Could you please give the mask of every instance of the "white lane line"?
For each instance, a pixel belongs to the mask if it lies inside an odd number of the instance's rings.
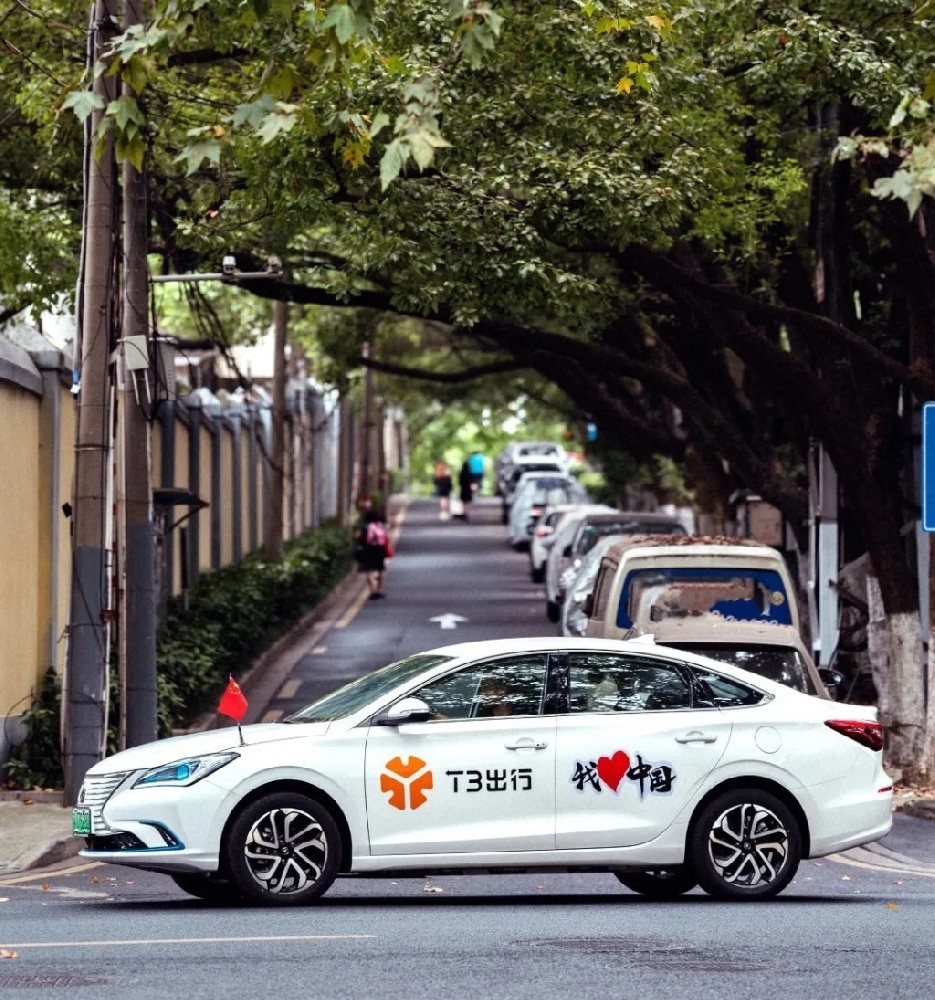
[[[828,860],[847,865],[863,869],[882,872],[895,875],[915,875],[924,877],[935,878],[935,872],[929,871],[921,871],[914,869],[903,867],[895,867],[858,861],[844,856],[840,854],[827,855]]]
[[[324,655],[327,651],[327,646],[323,645],[317,645],[312,651],[313,654],[318,655]]]
[[[369,934],[337,934],[333,935],[297,935],[263,936],[146,939],[71,941],[47,942],[1,943],[0,948],[7,949],[25,949],[127,946],[171,945],[229,943],[245,943],[303,941],[360,940],[377,937]]]

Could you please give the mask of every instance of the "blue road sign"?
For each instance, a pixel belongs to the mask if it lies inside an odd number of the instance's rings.
[[[935,403],[930,402],[923,404],[922,464],[922,496],[921,500],[923,529],[927,532],[935,532]]]

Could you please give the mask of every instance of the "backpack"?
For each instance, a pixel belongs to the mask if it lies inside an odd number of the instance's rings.
[[[367,545],[383,548],[387,546],[388,538],[386,527],[380,522],[372,522],[367,525],[365,540]]]

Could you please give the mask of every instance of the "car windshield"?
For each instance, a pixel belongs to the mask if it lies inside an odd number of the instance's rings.
[[[330,722],[349,716],[425,671],[451,660],[449,656],[418,654],[389,665],[349,683],[282,720],[286,723]]]
[[[696,644],[680,641],[678,647],[737,667],[808,694],[817,693],[800,654],[795,648],[772,645],[749,644],[745,645],[700,643]]]

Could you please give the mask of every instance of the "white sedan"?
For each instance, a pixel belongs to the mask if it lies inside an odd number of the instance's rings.
[[[339,875],[554,870],[613,873],[628,888],[652,898],[672,898],[699,885],[712,896],[746,900],[773,897],[789,884],[801,861],[880,839],[890,830],[892,786],[882,767],[883,733],[874,709],[819,700],[720,662],[644,642],[552,637],[465,643],[414,655],[352,682],[279,723],[216,730],[164,740],[117,753],[88,770],[74,814],[74,832],[88,837],[84,858],[168,873],[182,889],[200,898],[286,905],[310,902],[322,895]]]

